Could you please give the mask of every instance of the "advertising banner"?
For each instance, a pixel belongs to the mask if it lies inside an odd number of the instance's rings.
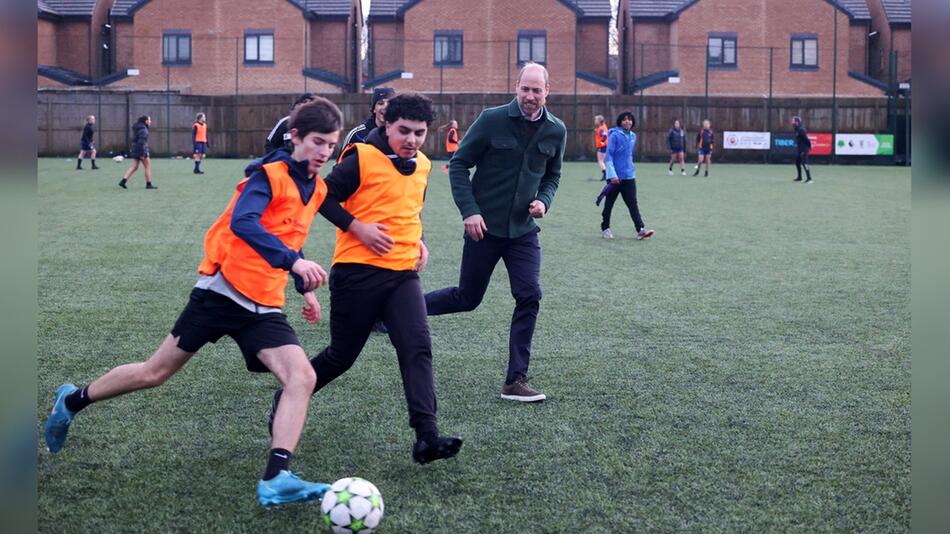
[[[771,135],[772,142],[771,147],[773,153],[793,155],[797,153],[797,144],[795,138],[795,134],[782,132]],[[811,155],[830,155],[832,152],[832,134],[828,133],[807,133],[812,144]]]
[[[725,149],[769,150],[770,146],[770,132],[736,131],[725,131],[723,136]]]
[[[835,142],[835,154],[840,155],[894,155],[894,136],[890,134],[837,134]]]

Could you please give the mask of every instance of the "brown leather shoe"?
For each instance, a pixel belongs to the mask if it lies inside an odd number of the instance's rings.
[[[545,400],[547,396],[533,388],[529,385],[527,377],[523,377],[510,384],[505,384],[501,391],[501,399],[523,402],[537,402]]]

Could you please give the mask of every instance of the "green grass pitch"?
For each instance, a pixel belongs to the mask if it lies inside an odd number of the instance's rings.
[[[380,487],[386,506],[382,532],[560,532],[854,530],[881,532],[909,530],[911,505],[910,326],[910,170],[890,167],[816,166],[814,185],[792,184],[792,165],[713,165],[711,178],[667,176],[665,165],[638,164],[640,209],[656,237],[638,242],[622,202],[615,206],[612,242],[600,237],[595,163],[568,163],[553,208],[543,222],[542,307],[533,347],[532,382],[550,397],[544,404],[517,405],[498,399],[507,359],[508,324],[513,306],[504,269],[499,265],[483,304],[474,312],[430,319],[441,430],[467,438],[458,458],[421,467],[410,462],[411,435],[394,352],[386,336],[373,335],[353,369],[315,396],[293,467],[308,479],[329,482],[348,476],[364,477]],[[231,339],[206,348],[164,386],[92,406],[77,418],[64,451],[55,456],[38,447],[40,532],[170,531],[322,531],[318,506],[297,505],[264,512],[253,496],[269,447],[265,419],[275,381],[270,375],[250,375]],[[227,204],[246,161],[207,160],[204,177],[193,175],[190,160],[154,160],[155,191],[145,191],[141,169],[125,191],[115,185],[128,164],[101,160],[102,170],[78,172],[63,158],[38,161],[39,221],[39,440],[55,387],[68,380],[82,385],[116,365],[146,358],[170,329],[194,284],[204,231]],[[463,232],[440,161],[435,163],[423,219],[432,258],[422,280],[427,291],[457,282]],[[291,294],[287,312],[309,354],[328,343],[329,295],[323,287],[324,321],[312,327],[299,318],[300,297]],[[306,247],[307,255],[328,268],[334,239],[329,223],[318,218]]]

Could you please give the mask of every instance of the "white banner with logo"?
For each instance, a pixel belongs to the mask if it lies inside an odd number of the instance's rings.
[[[723,135],[724,149],[768,150],[770,149],[771,140],[771,136],[770,132],[734,131],[725,131]]]
[[[835,154],[840,155],[894,155],[894,136],[890,134],[837,134],[835,137]]]

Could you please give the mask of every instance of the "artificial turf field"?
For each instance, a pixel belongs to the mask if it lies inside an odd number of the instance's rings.
[[[292,469],[317,482],[358,475],[377,484],[387,507],[380,532],[563,532],[844,530],[878,532],[909,531],[911,506],[910,169],[889,167],[815,166],[815,184],[794,183],[791,165],[713,165],[711,178],[668,176],[662,164],[637,164],[641,214],[657,235],[638,242],[621,200],[614,207],[613,241],[601,239],[593,163],[568,163],[554,205],[541,224],[543,299],[533,347],[531,383],[549,396],[544,403],[521,405],[498,399],[507,360],[508,326],[513,306],[503,265],[498,267],[481,307],[472,313],[430,318],[441,431],[466,437],[458,458],[421,467],[410,461],[410,430],[394,351],[387,337],[374,333],[353,369],[315,396]],[[115,185],[128,164],[101,160],[102,171],[78,170],[62,159],[39,159],[38,525],[41,532],[176,531],[269,532],[322,531],[318,507],[300,504],[264,511],[253,496],[269,447],[265,418],[276,381],[269,375],[248,374],[236,345],[229,338],[208,346],[164,386],[91,406],[77,417],[64,450],[53,457],[42,444],[42,427],[59,383],[85,384],[115,365],[147,358],[170,329],[194,285],[204,231],[225,207],[247,161],[206,160],[204,177],[193,175],[190,160],[153,160],[155,191],[145,191],[141,169],[125,191]],[[427,291],[457,283],[463,230],[440,162],[435,162],[423,217],[431,259],[422,279]],[[310,355],[328,344],[329,293],[319,289],[325,320],[311,327],[299,316],[300,296],[289,295],[287,314]],[[328,269],[333,245],[332,227],[318,217],[304,251]]]

